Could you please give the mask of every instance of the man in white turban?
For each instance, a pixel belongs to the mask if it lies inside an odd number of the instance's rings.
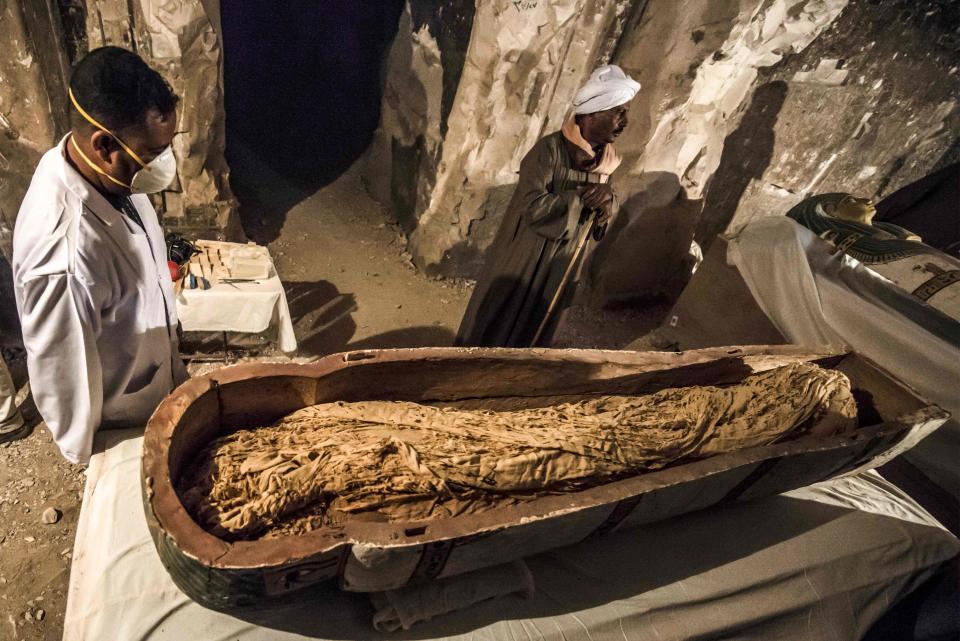
[[[491,248],[458,332],[457,346],[524,347],[549,345],[562,315],[572,298],[581,266],[585,243],[590,239],[602,240],[609,219],[619,207],[609,177],[621,162],[612,145],[627,125],[629,103],[641,87],[617,66],[608,65],[595,70],[573,99],[573,114],[560,130],[541,138],[521,161],[518,183]]]

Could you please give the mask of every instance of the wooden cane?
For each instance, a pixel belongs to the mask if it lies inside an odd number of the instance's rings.
[[[538,328],[531,344],[532,348],[536,346],[546,328],[579,259],[583,252],[589,238],[591,237],[596,221],[595,215],[591,215],[591,222],[586,228],[578,243],[570,262],[567,267],[563,275],[557,290],[550,303],[546,313]]]

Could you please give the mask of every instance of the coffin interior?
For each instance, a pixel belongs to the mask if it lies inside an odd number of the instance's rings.
[[[332,401],[399,400],[434,403],[506,397],[528,397],[530,407],[540,406],[544,397],[602,394],[641,395],[673,387],[735,384],[751,374],[799,360],[780,357],[744,357],[739,350],[730,350],[727,358],[646,372],[630,365],[605,362],[545,361],[534,357],[505,361],[499,358],[426,359],[414,363],[404,360],[382,360],[368,351],[342,355],[345,361],[363,365],[334,370],[321,377],[280,375],[257,376],[221,382],[214,371],[210,378],[216,383],[192,402],[178,424],[170,444],[170,477],[176,480],[202,446],[217,437],[241,429],[265,426],[305,406]],[[857,389],[857,379],[867,379],[872,390],[882,385],[889,399],[882,402],[886,414],[878,414],[874,393],[857,393],[858,407],[865,402],[863,426],[883,422],[883,415],[892,417],[924,406],[915,398],[902,392],[902,386],[856,355],[815,356],[806,360],[846,372]]]
[[[229,367],[188,383],[157,411],[145,438],[145,487],[157,487],[157,495],[148,502],[148,518],[155,517],[164,534],[162,540],[211,567],[288,566],[293,561],[331,553],[348,541],[376,546],[431,545],[431,541],[461,538],[472,532],[488,532],[575,509],[609,512],[608,506],[630,496],[659,490],[661,497],[643,495],[646,502],[682,491],[683,482],[714,475],[734,480],[733,489],[714,496],[701,492],[685,502],[690,509],[797,487],[797,473],[813,482],[851,468],[851,461],[867,461],[883,447],[887,449],[905,436],[912,426],[900,418],[929,408],[929,404],[870,362],[854,354],[812,354],[792,348],[743,348],[684,354],[583,351],[568,358],[507,350],[476,351],[443,349],[360,352],[330,357],[317,366],[265,365]],[[534,407],[545,396],[596,394],[645,394],[669,387],[732,384],[755,372],[804,359],[845,372],[852,381],[861,422],[858,432],[848,438],[810,441],[810,436],[776,446],[776,459],[786,461],[771,471],[763,458],[770,453],[745,452],[719,456],[562,496],[552,496],[522,505],[466,516],[420,523],[348,523],[344,531],[317,530],[303,535],[272,540],[227,543],[209,534],[190,519],[171,486],[201,447],[217,436],[239,429],[266,425],[291,412],[311,404],[339,400],[406,400],[437,403],[509,396],[527,396]],[[647,522],[659,518],[657,505],[649,504],[629,515],[624,522]],[[665,517],[677,513],[675,505],[663,507]]]

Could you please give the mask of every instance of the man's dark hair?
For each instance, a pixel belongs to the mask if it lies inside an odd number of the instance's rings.
[[[103,125],[115,132],[143,125],[149,112],[155,110],[165,115],[173,112],[179,99],[161,75],[151,68],[136,53],[117,47],[108,46],[92,50],[74,66],[70,81],[70,87],[79,105],[89,114]],[[70,103],[71,123],[74,129],[87,122]]]

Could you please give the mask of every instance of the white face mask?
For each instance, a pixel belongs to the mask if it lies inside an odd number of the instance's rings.
[[[161,191],[168,187],[176,176],[176,159],[172,151],[172,147],[168,146],[158,155],[134,174],[129,187],[132,193],[153,193]]]
[[[79,154],[90,167],[116,184],[128,189],[133,193],[153,193],[161,191],[168,187],[176,176],[176,159],[172,151],[172,147],[168,146],[149,163],[144,163],[141,158],[114,133],[95,120],[78,104],[71,90],[69,96],[72,103],[83,117],[100,130],[111,135],[131,158],[140,165],[141,169],[136,172],[129,184],[124,183],[111,175],[90,160],[71,135],[71,141]]]

